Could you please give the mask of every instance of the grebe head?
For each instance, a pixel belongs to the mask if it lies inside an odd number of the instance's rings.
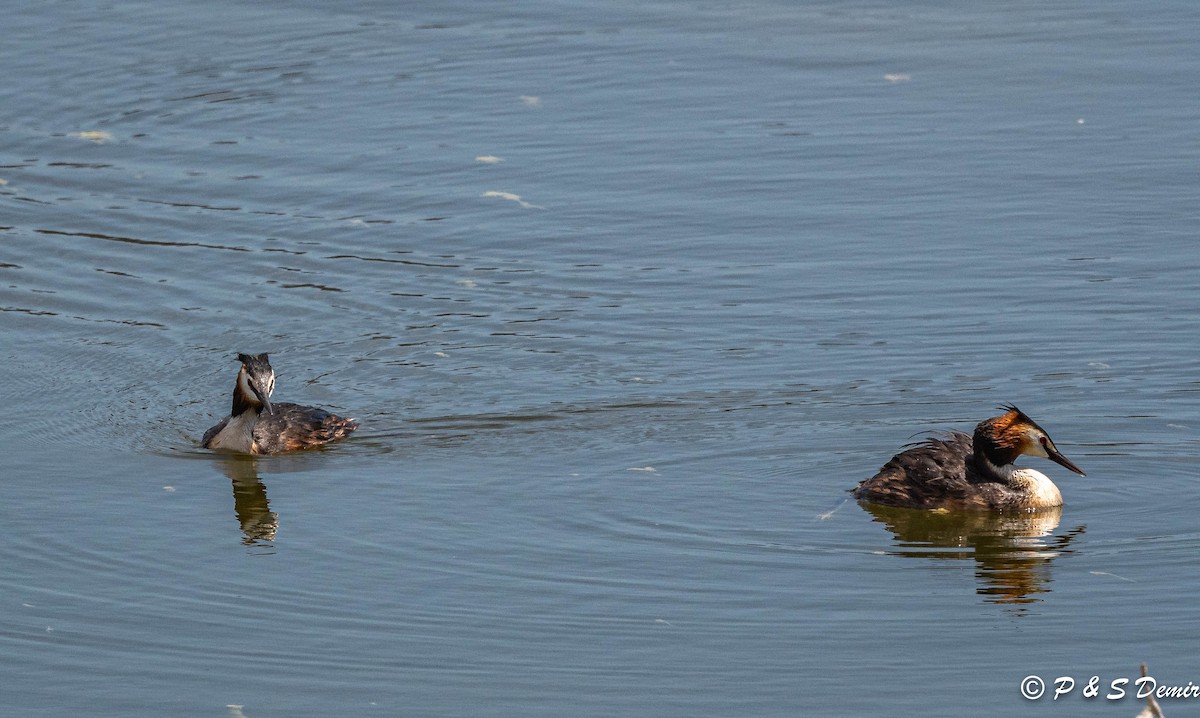
[[[975,450],[997,467],[1010,465],[1022,454],[1046,458],[1083,477],[1085,473],[1058,450],[1046,432],[1032,419],[1014,405],[1009,404],[1001,407],[1006,412],[1002,415],[985,420],[976,427],[974,437]]]
[[[238,375],[238,386],[247,399],[261,404],[266,411],[273,414],[270,398],[274,388],[275,376],[268,359],[268,354],[250,355],[239,353],[238,358],[242,365]]]

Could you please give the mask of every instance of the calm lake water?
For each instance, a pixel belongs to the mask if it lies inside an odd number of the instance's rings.
[[[824,2],[208,3],[26,3],[6,9],[0,135],[0,357],[3,361],[0,665],[5,712],[25,716],[630,716],[965,715],[991,705],[997,714],[1133,716],[1140,702],[1082,698],[1087,678],[1135,677],[1142,660],[1161,684],[1200,682],[1197,552],[1200,258],[1196,238],[1200,155],[1200,7],[1191,2],[947,3]],[[1020,520],[863,509],[845,493],[922,430],[969,427],[1013,401],[1037,419],[1088,477],[1033,459],[1064,491],[1063,512]],[[238,351],[272,353],[279,400],[316,404],[361,419],[359,433],[329,449],[273,458],[223,457],[196,447],[203,431],[227,413]],[[1077,678],[1073,695],[1030,702],[1018,690],[1025,675]],[[1193,700],[1164,703],[1170,716],[1196,712]]]

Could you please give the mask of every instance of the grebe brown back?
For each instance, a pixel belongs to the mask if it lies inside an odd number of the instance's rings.
[[[252,454],[271,454],[312,447],[339,439],[353,432],[358,426],[357,421],[332,414],[322,409],[289,403],[271,403],[270,397],[274,390],[275,376],[266,352],[255,356],[238,353],[241,364],[234,388],[231,415],[203,434],[202,448],[219,449]]]
[[[1005,405],[1003,414],[977,424],[973,436],[957,431],[950,432],[942,438],[929,438],[896,455],[873,477],[860,482],[852,492],[861,502],[922,509],[979,510],[1037,510],[1062,506],[1061,493],[1050,479],[1034,469],[1015,466],[1014,461],[1022,454],[1047,458],[1082,476],[1084,472],[1059,452],[1045,431],[1014,405]]]

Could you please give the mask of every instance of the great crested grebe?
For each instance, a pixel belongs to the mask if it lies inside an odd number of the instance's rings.
[[[1055,484],[1038,470],[1013,465],[1021,454],[1047,458],[1082,476],[1084,472],[1059,452],[1046,432],[1035,422],[1014,405],[1004,405],[1004,414],[979,422],[972,436],[955,430],[940,438],[929,438],[897,454],[873,477],[860,482],[853,491],[856,498],[867,503],[926,509],[984,510],[1038,510],[1062,506],[1062,496]]]
[[[332,414],[322,409],[289,403],[271,403],[270,398],[274,388],[275,376],[266,353],[254,356],[238,353],[240,364],[233,394],[231,415],[204,433],[202,448],[221,449],[252,454],[272,454],[315,446],[339,439],[353,432],[358,426],[357,421]]]

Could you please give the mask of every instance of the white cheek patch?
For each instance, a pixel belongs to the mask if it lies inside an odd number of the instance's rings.
[[[250,385],[247,372],[243,369],[238,373],[238,386],[240,391],[246,396],[251,398],[256,397]]]
[[[1048,458],[1048,454],[1042,443],[1041,436],[1035,432],[1026,432],[1027,448],[1024,453],[1031,456],[1043,458]]]
[[[247,371],[243,370],[239,372],[237,381],[240,392],[252,402],[259,403],[258,394],[253,390]],[[268,398],[273,393],[274,385],[274,374],[272,373],[268,378],[266,384],[266,394]]]

